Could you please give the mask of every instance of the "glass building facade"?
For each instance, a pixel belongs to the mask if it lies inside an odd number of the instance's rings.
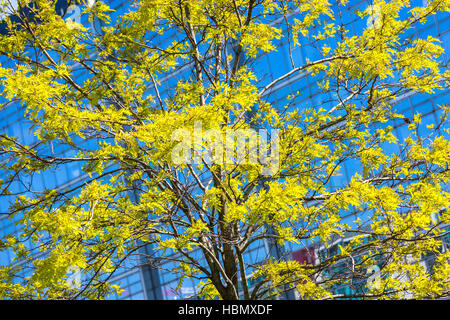
[[[183,299],[196,298],[198,281],[192,279],[186,279],[178,290],[179,278],[173,271],[176,266],[173,262],[152,266],[142,261],[129,260],[117,271],[111,282],[120,285],[124,291],[119,295],[115,294],[107,297],[107,299]],[[293,62],[297,67],[309,60],[318,59],[317,43],[303,43],[293,49],[292,54],[289,53],[289,43],[285,37],[277,41],[277,49],[248,62],[254,66],[255,73],[260,77],[260,85],[264,86],[290,70]],[[266,93],[267,100],[276,105],[284,105],[288,95],[300,91],[302,99],[297,102],[301,107],[322,106],[326,108],[337,100],[334,96],[322,93],[318,86],[316,78],[306,72],[299,73],[280,82],[273,89]],[[413,93],[398,97],[394,103],[396,109],[411,119],[416,112],[423,115],[422,125],[437,124],[440,116],[437,105],[447,104],[450,97],[450,90],[429,94],[421,94]],[[266,240],[253,243],[245,260],[250,264],[256,264],[273,255],[292,257],[302,262],[310,258],[317,259],[327,250],[332,252],[333,248],[321,248],[311,243],[314,253],[309,252],[310,248],[304,248],[299,245],[288,245],[284,248],[277,248]],[[37,143],[31,129],[31,124],[24,119],[24,107],[17,103],[11,102],[6,104],[2,101],[0,116],[0,132],[16,137],[25,144]],[[70,187],[86,178],[82,173],[80,165],[73,163],[59,167],[54,171],[47,170],[29,182],[32,188],[38,190]],[[417,24],[415,29],[408,31],[421,36],[431,35],[441,40],[446,53],[444,59],[448,62],[450,54],[450,15],[443,13],[431,17],[425,24]],[[351,0],[344,11],[339,12],[344,25],[356,36],[368,23],[354,14],[355,10],[364,11],[372,1]],[[187,73],[189,68],[181,68],[162,80],[160,93],[163,98],[179,79],[188,79]],[[1,214],[0,219],[0,238],[19,231],[14,219],[9,219],[6,214]],[[344,163],[341,175],[333,177],[332,184],[336,188],[349,181],[354,171],[350,163]],[[128,2],[120,0],[106,1],[116,10],[114,15],[119,15],[128,9]],[[2,195],[0,202],[0,212],[7,213],[14,195]],[[406,137],[407,124],[400,120],[395,127],[395,134],[401,139]],[[9,265],[14,257],[8,252],[3,250],[0,254],[0,265]],[[13,194],[22,190],[23,186],[18,183],[10,187]],[[72,150],[54,150],[69,157],[74,155]],[[346,292],[351,289],[347,287],[338,287],[336,293]],[[423,5],[421,0],[412,1],[412,5]],[[1,64],[8,64],[6,57],[0,57]],[[336,45],[329,40],[325,40],[331,48]],[[77,10],[73,9],[71,13],[75,19]],[[166,39],[177,35],[162,35]],[[282,24],[281,20],[273,24]],[[431,258],[423,261],[431,261]]]
[[[0,208],[0,238],[20,231],[20,225],[16,224],[21,215],[15,215],[14,219],[10,219],[7,214],[9,207],[15,198],[14,194],[23,192],[27,190],[62,189],[68,189],[86,180],[87,176],[82,173],[81,164],[73,163],[58,167],[56,170],[47,170],[38,175],[33,176],[32,181],[15,181],[10,187],[11,195],[1,195]],[[157,273],[146,265],[142,266],[140,262],[131,259],[124,263],[122,267],[114,273],[114,277],[110,280],[113,284],[120,285],[123,290],[120,295],[110,295],[107,299],[141,300],[146,299],[162,299]],[[24,118],[25,106],[15,102],[1,101],[0,118],[0,133],[6,133],[17,138],[19,142],[29,145],[33,145],[37,143],[30,123]],[[66,0],[57,0],[56,11],[61,13],[64,18],[89,26],[91,22],[81,19],[81,5],[72,5],[68,7]],[[128,9],[128,1],[107,1],[114,10],[114,16],[122,14]],[[0,265],[8,265],[12,263],[15,254],[9,251],[0,251]],[[75,150],[60,150],[55,148],[54,152],[59,155],[69,157],[75,156]],[[0,60],[2,66],[6,66],[11,62],[3,55]],[[86,140],[84,148],[93,148],[96,144]],[[32,247],[31,240],[24,244],[28,247]],[[0,24],[0,34],[3,30],[5,26]],[[28,277],[25,271],[20,277]],[[29,189],[22,184],[29,183]],[[79,78],[84,75],[78,74]],[[93,0],[86,3],[93,3]]]

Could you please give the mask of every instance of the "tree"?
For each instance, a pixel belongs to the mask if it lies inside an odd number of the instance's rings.
[[[411,7],[408,0],[374,1],[367,9],[356,12],[365,26],[352,35],[338,14],[349,6],[348,1],[306,0],[283,1],[267,0],[135,0],[129,12],[116,12],[103,2],[88,2],[78,21],[57,14],[53,0],[19,0],[13,18],[5,16],[6,32],[0,36],[2,104],[22,104],[35,141],[28,144],[4,132],[0,135],[1,171],[1,197],[14,200],[6,214],[16,220],[21,232],[2,238],[0,249],[15,252],[15,264],[0,266],[0,296],[4,298],[35,299],[101,298],[117,288],[108,283],[116,270],[144,246],[154,246],[147,263],[172,261],[181,283],[186,277],[197,278],[202,297],[229,299],[268,299],[295,289],[303,299],[324,299],[340,297],[332,289],[337,284],[370,281],[348,297],[378,298],[435,298],[449,295],[450,252],[440,250],[449,220],[449,176],[448,105],[438,106],[439,122],[433,126],[421,124],[421,114],[407,117],[396,110],[395,99],[407,93],[432,93],[449,88],[449,75],[441,47],[436,37],[415,35],[410,29],[436,14],[449,11],[449,0],[430,0],[422,7]],[[330,248],[338,236],[347,238],[332,256],[323,256],[314,263],[302,264],[285,256],[273,256],[251,265],[246,254],[254,244],[265,239],[278,245],[293,243]],[[305,107],[303,91],[285,94],[279,102],[270,99],[280,83],[293,79],[301,73],[308,75],[327,99]],[[36,189],[33,180],[39,175],[71,165],[82,164],[83,179],[65,188]],[[283,40],[290,51],[290,70],[269,81],[257,69],[258,57],[275,52]],[[355,169],[350,180],[338,186],[330,184],[347,162]],[[295,49],[307,43],[315,50],[303,64],[292,56]],[[66,280],[74,266],[83,272],[81,286],[70,286]],[[419,263],[426,253],[436,257],[432,272]],[[392,129],[399,123],[407,126],[407,138],[395,137]],[[333,266],[344,265],[342,272],[329,272]],[[374,282],[370,272],[376,267],[379,275]],[[89,28],[80,21],[92,21]]]

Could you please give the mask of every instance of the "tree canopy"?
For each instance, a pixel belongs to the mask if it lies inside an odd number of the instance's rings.
[[[166,261],[173,263],[181,284],[186,277],[198,279],[200,295],[205,298],[238,299],[269,299],[293,289],[304,299],[328,299],[340,297],[331,289],[337,284],[368,283],[352,294],[356,298],[435,298],[449,295],[450,251],[441,250],[449,221],[449,174],[448,105],[437,105],[438,122],[432,125],[421,124],[421,114],[406,116],[396,109],[396,101],[406,94],[432,94],[449,88],[449,73],[440,41],[436,37],[414,33],[415,26],[449,11],[449,0],[428,0],[416,8],[406,0],[375,0],[361,10],[349,9],[363,23],[361,29],[352,32],[341,15],[352,4],[347,1],[307,0],[135,0],[126,11],[110,7],[106,2],[85,1],[77,19],[64,16],[55,10],[56,0],[21,0],[11,9],[12,2],[2,0],[2,12],[14,12],[14,18],[3,13],[6,32],[0,36],[0,100],[4,109],[13,104],[22,106],[33,138],[29,143],[7,133],[0,133],[0,201],[12,200],[8,211],[0,213],[16,221],[21,231],[1,238],[0,250],[15,252],[14,263],[0,267],[0,297],[16,299],[98,299],[118,288],[108,282],[126,260],[143,255],[141,247],[153,247],[145,262],[157,266]],[[254,244],[264,240],[277,245],[331,246],[338,236],[349,239],[334,255],[318,257],[317,261],[303,264],[286,256],[269,256],[256,263],[247,262],[247,253]],[[32,179],[49,171],[57,174],[68,165],[82,166],[80,179],[54,189],[37,188]],[[288,50],[289,70],[270,75],[261,72],[260,57],[277,53],[281,45]],[[306,99],[310,94],[301,90],[287,93],[279,87],[288,81],[294,85],[306,76],[324,98],[321,102]],[[81,269],[83,282],[75,288],[66,281],[72,267]],[[351,178],[338,184],[333,182],[346,164],[352,167]],[[419,261],[430,252],[436,257],[432,273]],[[305,60],[295,58],[295,50],[307,44],[311,50]],[[393,134],[395,126],[404,125],[407,135],[401,138]],[[379,276],[370,282],[370,270],[378,265]],[[333,266],[343,265],[342,272],[329,272]]]

